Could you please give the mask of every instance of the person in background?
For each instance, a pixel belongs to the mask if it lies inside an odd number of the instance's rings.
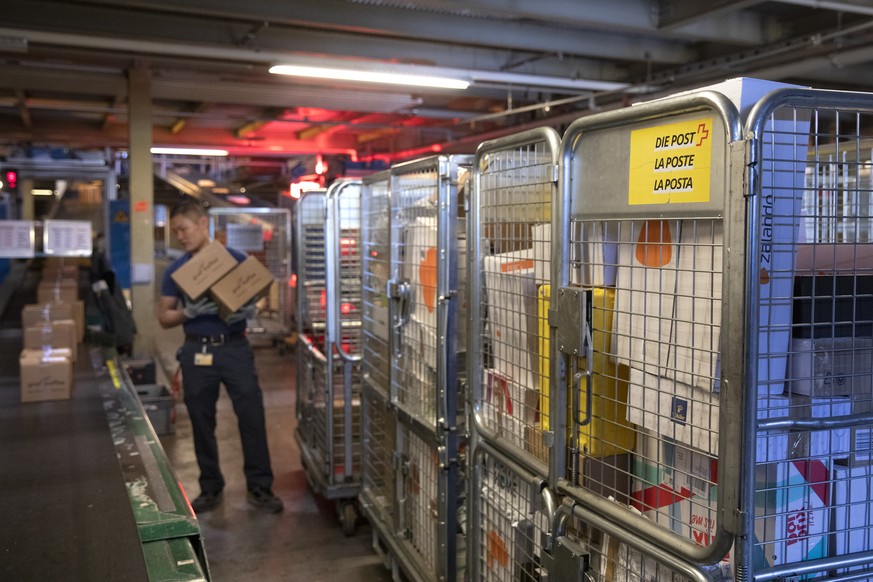
[[[207,212],[197,200],[187,200],[173,208],[170,215],[171,229],[186,253],[168,267],[164,274],[158,315],[161,326],[167,328],[184,325],[185,342],[176,354],[182,369],[184,400],[191,418],[196,456],[200,470],[200,495],[190,503],[197,514],[214,509],[220,504],[225,483],[220,467],[216,434],[216,405],[219,395],[220,384],[224,384],[237,416],[244,457],[244,470],[248,490],[247,499],[251,505],[271,513],[277,513],[283,510],[283,503],[272,491],[273,476],[267,441],[263,397],[256,374],[253,351],[245,335],[247,319],[254,316],[256,308],[253,302],[223,320],[220,316],[217,304],[207,296],[196,300],[186,297],[170,276],[210,242]],[[230,254],[238,261],[244,260],[246,254],[228,247]]]

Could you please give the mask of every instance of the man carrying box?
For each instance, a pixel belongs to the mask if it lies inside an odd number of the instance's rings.
[[[184,380],[184,398],[192,423],[196,456],[201,473],[199,480],[201,493],[191,504],[196,513],[210,511],[219,505],[225,482],[220,469],[217,441],[215,436],[216,406],[221,383],[225,385],[238,419],[243,451],[249,503],[268,512],[277,513],[283,509],[282,501],[271,492],[273,478],[267,440],[263,399],[255,368],[253,351],[245,336],[246,320],[254,314],[255,309],[253,301],[223,319],[219,315],[219,307],[207,294],[192,298],[184,293],[172,275],[210,244],[207,213],[198,201],[181,202],[171,212],[171,227],[186,253],[168,267],[163,277],[159,316],[160,323],[164,329],[184,325],[185,342],[177,354]],[[230,248],[226,249],[238,264],[246,258],[245,253]]]

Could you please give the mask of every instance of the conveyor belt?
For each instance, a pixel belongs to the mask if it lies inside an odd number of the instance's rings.
[[[21,348],[21,331],[10,325],[8,314],[23,302],[18,298],[9,305],[0,335],[0,520],[0,580],[149,580],[142,546],[108,425],[103,402],[93,370],[86,354],[82,353],[76,368],[74,397],[69,401],[20,404],[18,355]]]
[[[0,532],[0,579],[16,580],[148,580],[142,548],[130,501],[120,470],[94,374],[85,358],[80,359],[76,373],[74,397],[67,401],[20,404],[17,355],[21,344],[3,337],[0,341],[0,486],[0,512],[3,522]]]

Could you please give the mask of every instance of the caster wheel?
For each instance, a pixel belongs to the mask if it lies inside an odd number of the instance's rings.
[[[358,517],[355,505],[351,502],[348,502],[341,505],[340,510],[340,518],[343,532],[346,537],[350,537],[355,534],[357,517]]]

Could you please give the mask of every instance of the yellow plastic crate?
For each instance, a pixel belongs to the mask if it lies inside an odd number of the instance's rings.
[[[627,405],[629,370],[626,365],[616,365],[609,356],[611,341],[615,296],[615,290],[611,288],[594,288],[592,292],[592,325],[593,359],[591,386],[592,419],[589,424],[579,427],[580,448],[586,456],[597,457],[627,453],[633,450],[635,441],[635,429],[627,420]],[[538,290],[539,357],[541,428],[549,431],[549,406],[550,378],[548,313],[550,306],[550,285],[543,285]],[[587,404],[584,378],[580,387],[580,419],[585,417]],[[568,393],[568,425],[572,425],[572,395]],[[587,367],[587,358],[578,358],[578,368],[584,371]]]

